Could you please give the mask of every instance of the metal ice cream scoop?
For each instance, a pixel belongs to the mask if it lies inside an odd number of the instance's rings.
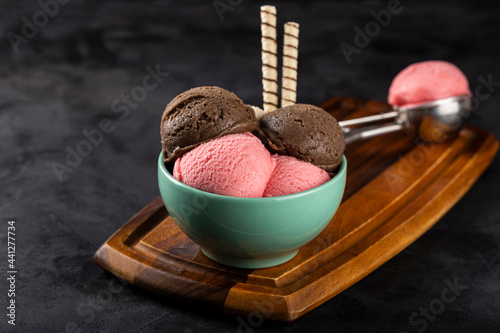
[[[442,99],[418,105],[413,105],[410,107],[394,107],[392,111],[371,116],[342,121],[338,122],[344,133],[346,144],[359,140],[373,137],[388,133],[406,130],[411,135],[423,141],[438,142],[442,142],[457,135],[460,130],[464,127],[466,120],[470,115],[472,109],[471,94],[466,94]],[[393,122],[379,125],[362,126],[351,128],[353,126],[381,121],[393,119]]]

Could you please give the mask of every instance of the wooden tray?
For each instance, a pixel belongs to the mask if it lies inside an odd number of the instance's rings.
[[[461,131],[459,137],[452,141],[440,144],[419,144],[402,133],[383,136],[350,145],[346,152],[348,163],[347,184],[343,202],[331,222],[321,234],[302,248],[297,256],[287,263],[271,268],[251,270],[231,268],[211,261],[200,252],[199,247],[182,233],[167,212],[160,197],[145,207],[99,248],[94,259],[100,266],[132,284],[160,294],[204,303],[230,313],[248,315],[254,311],[259,312],[267,319],[292,321],[340,293],[376,269],[414,241],[434,224],[464,195],[491,162],[498,148],[498,141],[490,134],[481,129],[470,126]],[[357,117],[387,111],[388,105],[382,102],[336,97],[319,105],[339,119]]]

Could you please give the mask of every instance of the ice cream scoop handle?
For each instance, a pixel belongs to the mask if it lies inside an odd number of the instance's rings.
[[[350,126],[362,124],[378,121],[397,118],[400,112],[396,111],[391,111],[389,112],[383,113],[376,115],[352,119],[340,121],[339,124],[341,127],[345,127]]]
[[[346,144],[350,144],[352,142],[377,136],[402,130],[405,128],[405,124],[393,123],[382,125],[383,126],[376,125],[365,127],[353,129],[343,128]]]

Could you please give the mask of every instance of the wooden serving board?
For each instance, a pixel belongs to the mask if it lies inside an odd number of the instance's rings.
[[[297,256],[288,262],[271,268],[253,270],[232,268],[213,262],[202,254],[197,244],[188,239],[168,214],[161,199],[157,199],[143,209],[106,241],[95,254],[95,261],[106,270],[136,286],[170,297],[175,297],[219,307],[223,311],[240,315],[247,315],[255,311],[269,319],[285,321],[292,321],[335,296],[373,271],[413,242],[433,225],[465,194],[491,162],[498,148],[498,142],[490,133],[468,125],[454,141],[437,144],[420,144],[403,133],[390,134],[350,145],[346,152],[348,163],[346,191],[342,203],[333,219],[321,234],[302,248]],[[388,111],[388,105],[382,102],[336,97],[319,105],[340,120]]]

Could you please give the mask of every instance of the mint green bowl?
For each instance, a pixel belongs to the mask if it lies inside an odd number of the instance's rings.
[[[344,155],[338,174],[326,183],[311,190],[285,196],[262,198],[245,198],[225,196],[206,192],[190,187],[175,179],[165,167],[161,152],[158,161],[158,180],[160,192],[168,212],[182,231],[200,246],[202,252],[214,261],[230,266],[253,269],[274,266],[292,259],[298,252],[299,248],[311,240],[321,232],[331,220],[340,205],[346,182],[346,160]]]

